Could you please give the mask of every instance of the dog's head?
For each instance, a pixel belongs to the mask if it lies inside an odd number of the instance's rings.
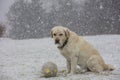
[[[55,40],[55,44],[59,45],[58,46],[58,47],[62,47],[66,40],[69,38],[70,34],[69,29],[61,26],[57,26],[53,28],[52,27],[51,34],[52,38]]]

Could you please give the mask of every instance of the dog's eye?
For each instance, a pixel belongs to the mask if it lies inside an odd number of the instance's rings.
[[[55,36],[56,36],[56,34],[52,34]]]
[[[64,34],[59,34],[61,36]]]

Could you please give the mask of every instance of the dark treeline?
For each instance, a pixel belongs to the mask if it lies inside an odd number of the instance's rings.
[[[35,38],[39,38],[46,37],[50,36],[50,32],[51,28],[57,25],[60,25],[65,26],[76,32],[81,35],[88,35],[107,34],[120,34],[120,1],[118,0],[76,0],[30,0],[16,0],[14,4],[10,7],[8,14],[7,12],[7,17],[9,24],[11,27],[11,29],[9,33],[9,37],[12,38],[16,39]]]

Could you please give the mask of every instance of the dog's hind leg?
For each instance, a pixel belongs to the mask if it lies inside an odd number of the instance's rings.
[[[102,65],[101,65],[98,57],[97,56],[93,56],[89,58],[87,62],[87,66],[90,71],[94,72],[98,72],[99,73],[103,71],[104,69]]]

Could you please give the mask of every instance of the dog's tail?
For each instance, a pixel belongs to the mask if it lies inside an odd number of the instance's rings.
[[[104,69],[111,71],[115,70],[115,67],[113,65],[107,64],[106,63],[106,68]]]

